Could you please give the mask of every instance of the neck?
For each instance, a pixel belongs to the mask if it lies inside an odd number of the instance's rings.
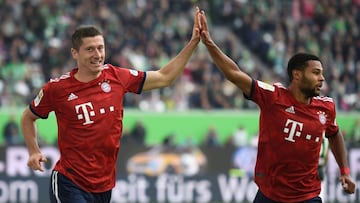
[[[288,89],[291,93],[295,99],[296,100],[301,103],[306,104],[310,104],[311,98],[307,96],[303,93],[301,92],[299,88],[295,88],[291,83],[288,88]]]
[[[89,82],[97,78],[101,75],[101,72],[93,73],[89,73],[82,71],[80,70],[82,69],[78,69],[78,70],[74,75],[74,76],[78,81],[86,83],[87,82]]]

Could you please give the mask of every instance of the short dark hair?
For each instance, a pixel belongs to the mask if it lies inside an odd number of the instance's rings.
[[[72,43],[72,48],[76,49],[74,50],[79,50],[79,48],[82,44],[82,39],[86,37],[93,37],[95,36],[102,35],[102,33],[97,27],[90,25],[86,26],[82,26],[78,27],[72,35],[72,39],[71,37]]]
[[[298,53],[294,55],[293,55],[288,62],[287,71],[290,83],[293,79],[292,72],[294,70],[304,70],[308,65],[308,63],[306,63],[310,60],[313,60],[321,62],[320,58],[312,54],[306,53]]]

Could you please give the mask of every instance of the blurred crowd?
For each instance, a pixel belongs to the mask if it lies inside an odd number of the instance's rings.
[[[160,68],[176,55],[190,38],[192,30],[194,6],[197,5],[206,11],[213,36],[222,50],[238,63],[241,68],[255,78],[271,83],[279,81],[287,84],[286,67],[288,58],[297,51],[305,51],[313,53],[322,58],[325,69],[326,82],[323,88],[323,94],[333,97],[340,111],[360,111],[360,29],[360,0],[295,0],[291,1],[277,0],[180,0],[105,0],[101,1],[69,0],[0,0],[0,107],[26,105],[37,93],[40,87],[51,78],[58,77],[76,66],[70,54],[71,42],[71,34],[79,25],[94,24],[101,28],[104,34],[106,43],[106,62],[122,67],[143,70],[154,70]],[[208,56],[204,47],[200,45],[180,78],[170,87],[137,95],[127,95],[124,103],[125,107],[159,111],[172,110],[201,109],[246,109],[257,108],[252,103],[245,100],[241,92],[228,82],[216,68]]]

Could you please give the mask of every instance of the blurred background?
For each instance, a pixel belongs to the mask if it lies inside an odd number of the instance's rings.
[[[42,85],[50,79],[58,77],[76,67],[70,52],[72,32],[80,25],[93,24],[102,29],[106,43],[106,62],[122,67],[146,71],[159,69],[178,53],[191,37],[195,5],[206,11],[212,36],[221,49],[252,77],[269,83],[280,82],[287,85],[286,68],[288,59],[295,53],[301,51],[313,53],[322,59],[326,81],[321,94],[334,98],[337,108],[338,122],[344,134],[349,152],[349,161],[354,177],[358,181],[360,143],[360,0],[153,0],[104,0],[100,1],[70,0],[0,0],[0,128],[2,132],[0,139],[1,150],[0,159],[0,202],[47,202],[47,193],[39,192],[47,187],[47,178],[58,155],[56,147],[57,129],[54,115],[38,122],[39,142],[48,156],[53,157],[46,167],[48,171],[43,174],[35,173],[26,168],[27,153],[19,128],[19,119],[23,110],[38,92]],[[140,94],[127,94],[125,101],[124,133],[118,163],[118,183],[113,193],[113,202],[251,202],[256,192],[256,187],[252,181],[252,172],[256,154],[256,144],[258,121],[258,109],[254,103],[245,100],[241,92],[225,79],[211,61],[204,46],[200,45],[187,65],[185,71],[171,87]],[[336,165],[330,156],[329,163],[325,168],[326,182],[326,202],[360,202],[358,190],[355,195],[347,196],[342,193],[336,179],[338,173]]]

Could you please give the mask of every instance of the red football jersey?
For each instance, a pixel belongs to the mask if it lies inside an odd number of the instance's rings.
[[[80,187],[86,191],[93,192],[102,192],[110,190],[115,186],[116,178],[116,163],[122,132],[123,108],[123,102],[124,94],[128,92],[141,93],[146,74],[145,72],[116,67],[109,64],[105,65],[100,77],[87,83],[80,82],[73,76],[77,72],[77,68],[59,78],[51,80],[43,86],[37,97],[32,102],[30,106],[32,112],[42,118],[47,118],[50,112],[54,111],[57,119],[58,129],[58,145],[60,153],[60,158],[56,164],[55,169],[70,179]]]
[[[330,97],[313,97],[309,105],[304,104],[297,102],[288,89],[278,83],[272,85],[259,81],[254,80],[252,95],[248,98],[255,102],[260,108],[260,114],[259,135],[257,160],[255,170],[255,181],[259,188],[265,196],[275,201],[282,202],[298,202],[310,199],[319,195],[321,187],[321,182],[318,175],[318,168],[319,152],[324,134],[328,137],[336,134],[339,130],[335,120],[336,114],[334,102]]]

